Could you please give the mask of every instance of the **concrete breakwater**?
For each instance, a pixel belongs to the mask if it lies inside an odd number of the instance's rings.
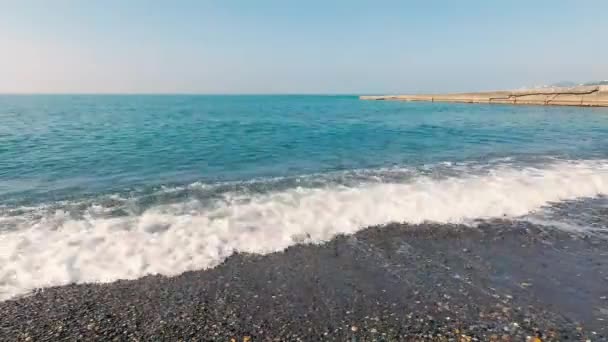
[[[469,103],[487,103],[510,104],[537,105],[580,106],[597,106],[608,107],[608,85],[594,86],[559,87],[505,91],[473,92],[469,93],[437,94],[397,95],[369,96],[359,96],[363,100],[385,100],[408,101],[446,102]]]

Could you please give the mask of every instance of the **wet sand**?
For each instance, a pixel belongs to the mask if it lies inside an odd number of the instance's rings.
[[[138,280],[99,284],[70,285],[40,290],[29,296],[0,303],[0,341],[76,340],[145,341],[151,340],[184,341],[243,341],[247,335],[251,341],[316,341],[320,340],[361,341],[431,340],[444,341],[524,341],[528,336],[542,335],[542,341],[608,341],[608,245],[606,237],[571,234],[522,222],[494,221],[472,228],[462,226],[426,224],[414,226],[394,224],[382,227],[371,227],[352,236],[341,236],[323,245],[300,245],[267,256],[238,254],[212,270],[188,272],[176,277],[150,276]]]

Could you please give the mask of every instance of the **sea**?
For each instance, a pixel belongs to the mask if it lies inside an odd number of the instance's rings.
[[[301,95],[253,96],[143,95],[0,95],[0,301],[28,294],[35,289],[74,283],[104,282],[138,278],[152,274],[170,275],[214,267],[234,253],[273,253],[297,244],[326,242],[339,234],[351,234],[367,227],[397,222],[413,224],[459,224],[471,226],[496,219],[528,221],[549,229],[567,230],[574,234],[608,236],[608,108],[594,108],[376,101],[361,101],[357,96]]]

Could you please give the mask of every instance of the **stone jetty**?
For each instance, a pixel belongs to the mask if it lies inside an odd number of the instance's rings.
[[[384,100],[407,101],[443,102],[466,103],[512,104],[529,105],[583,106],[608,107],[608,86],[604,85],[596,86],[557,87],[534,89],[461,93],[439,94],[388,95],[376,96],[359,96],[363,100]]]

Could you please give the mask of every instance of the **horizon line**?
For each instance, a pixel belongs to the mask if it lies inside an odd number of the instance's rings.
[[[17,92],[13,93],[9,92],[0,92],[0,96],[25,96],[40,95],[51,96],[55,95],[59,96],[72,95],[95,95],[124,96],[131,96],[135,95],[140,96],[156,96],[160,95],[171,96],[179,95],[186,96],[265,96],[291,96],[295,95],[314,96],[338,96],[347,95],[358,96],[366,94],[386,94],[386,92],[382,93],[379,92],[359,93],[334,92],[316,93],[311,92],[293,93],[288,92],[284,93],[213,93],[165,92],[126,92],[122,93],[104,92],[37,92]]]

